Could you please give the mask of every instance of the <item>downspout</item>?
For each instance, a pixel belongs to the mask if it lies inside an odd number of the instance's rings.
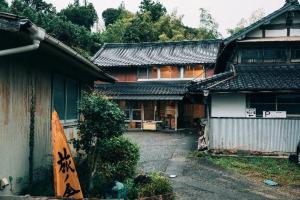
[[[29,28],[28,29],[31,34],[30,36],[33,40],[33,44],[20,47],[13,48],[2,50],[0,50],[0,56],[4,56],[16,54],[27,52],[35,50],[39,48],[40,44],[41,41],[44,40],[45,35],[45,31],[41,28],[32,26]]]
[[[210,129],[210,110],[209,97],[210,93],[209,90],[204,90],[203,92],[204,100],[206,108],[207,122],[205,127],[204,134],[206,141],[207,148],[209,149],[209,145],[210,139],[209,135]]]

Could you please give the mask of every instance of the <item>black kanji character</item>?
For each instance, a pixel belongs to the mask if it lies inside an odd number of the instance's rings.
[[[71,156],[67,154],[66,149],[67,148],[63,148],[64,154],[63,154],[60,152],[58,152],[58,153],[60,160],[56,163],[60,165],[60,169],[59,172],[62,171],[63,173],[68,172],[69,172],[69,168],[72,172],[76,172],[75,171],[71,166],[72,161],[70,160]]]
[[[67,197],[67,198],[72,196],[80,192],[80,190],[76,190],[71,187],[70,183],[67,183],[66,185],[66,189],[64,193],[63,197]]]

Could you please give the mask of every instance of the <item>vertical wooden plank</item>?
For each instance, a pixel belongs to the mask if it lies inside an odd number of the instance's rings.
[[[143,130],[144,114],[144,103],[142,100],[141,105],[141,130]]]
[[[177,128],[178,124],[178,103],[176,100],[175,105],[175,131],[177,131],[178,127]]]

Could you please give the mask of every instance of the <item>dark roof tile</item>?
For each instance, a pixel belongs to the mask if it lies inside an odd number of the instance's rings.
[[[99,66],[105,67],[136,66],[163,65],[188,64],[198,64],[215,63],[217,56],[221,40],[206,40],[204,41],[192,41],[170,42],[139,43],[110,44],[104,44],[100,50],[96,54],[92,59],[93,62]]]
[[[189,91],[194,92],[199,92],[203,90],[220,91],[259,91],[294,90],[300,90],[300,65],[283,65],[261,66],[244,66],[240,65],[236,67],[236,75],[231,71],[219,74],[209,79],[203,80],[205,81],[195,82],[188,87]]]
[[[176,97],[182,99],[184,95],[187,91],[186,86],[188,83],[188,81],[147,81],[143,82],[119,82],[111,84],[102,83],[96,84],[95,88],[98,93],[111,97],[115,99],[129,99],[127,98],[136,99],[153,99],[162,98],[166,99],[170,98],[173,99]]]

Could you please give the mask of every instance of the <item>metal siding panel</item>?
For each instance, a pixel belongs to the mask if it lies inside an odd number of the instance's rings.
[[[230,118],[211,118],[210,121],[211,122],[210,126],[211,130],[210,133],[210,148],[215,149],[234,149],[254,151],[271,152],[295,152],[297,143],[300,139],[300,120],[294,119],[252,119]]]
[[[24,68],[20,66],[11,58],[8,57],[4,59],[0,59],[0,126],[0,156],[1,160],[0,165],[0,178],[12,176],[14,178],[13,185],[14,192],[19,191],[22,184],[26,183],[28,172],[28,161],[29,149],[28,145],[29,141],[28,139],[29,131],[29,110],[30,106],[29,101],[29,94],[28,85],[29,79],[28,74]],[[0,195],[11,194],[8,188],[4,189],[6,190],[0,191]],[[17,179],[18,183],[15,183]]]
[[[46,72],[36,72],[36,101],[35,124],[35,135],[34,158],[34,167],[35,169],[46,166],[51,164],[51,134],[50,130],[51,122],[51,74]]]

